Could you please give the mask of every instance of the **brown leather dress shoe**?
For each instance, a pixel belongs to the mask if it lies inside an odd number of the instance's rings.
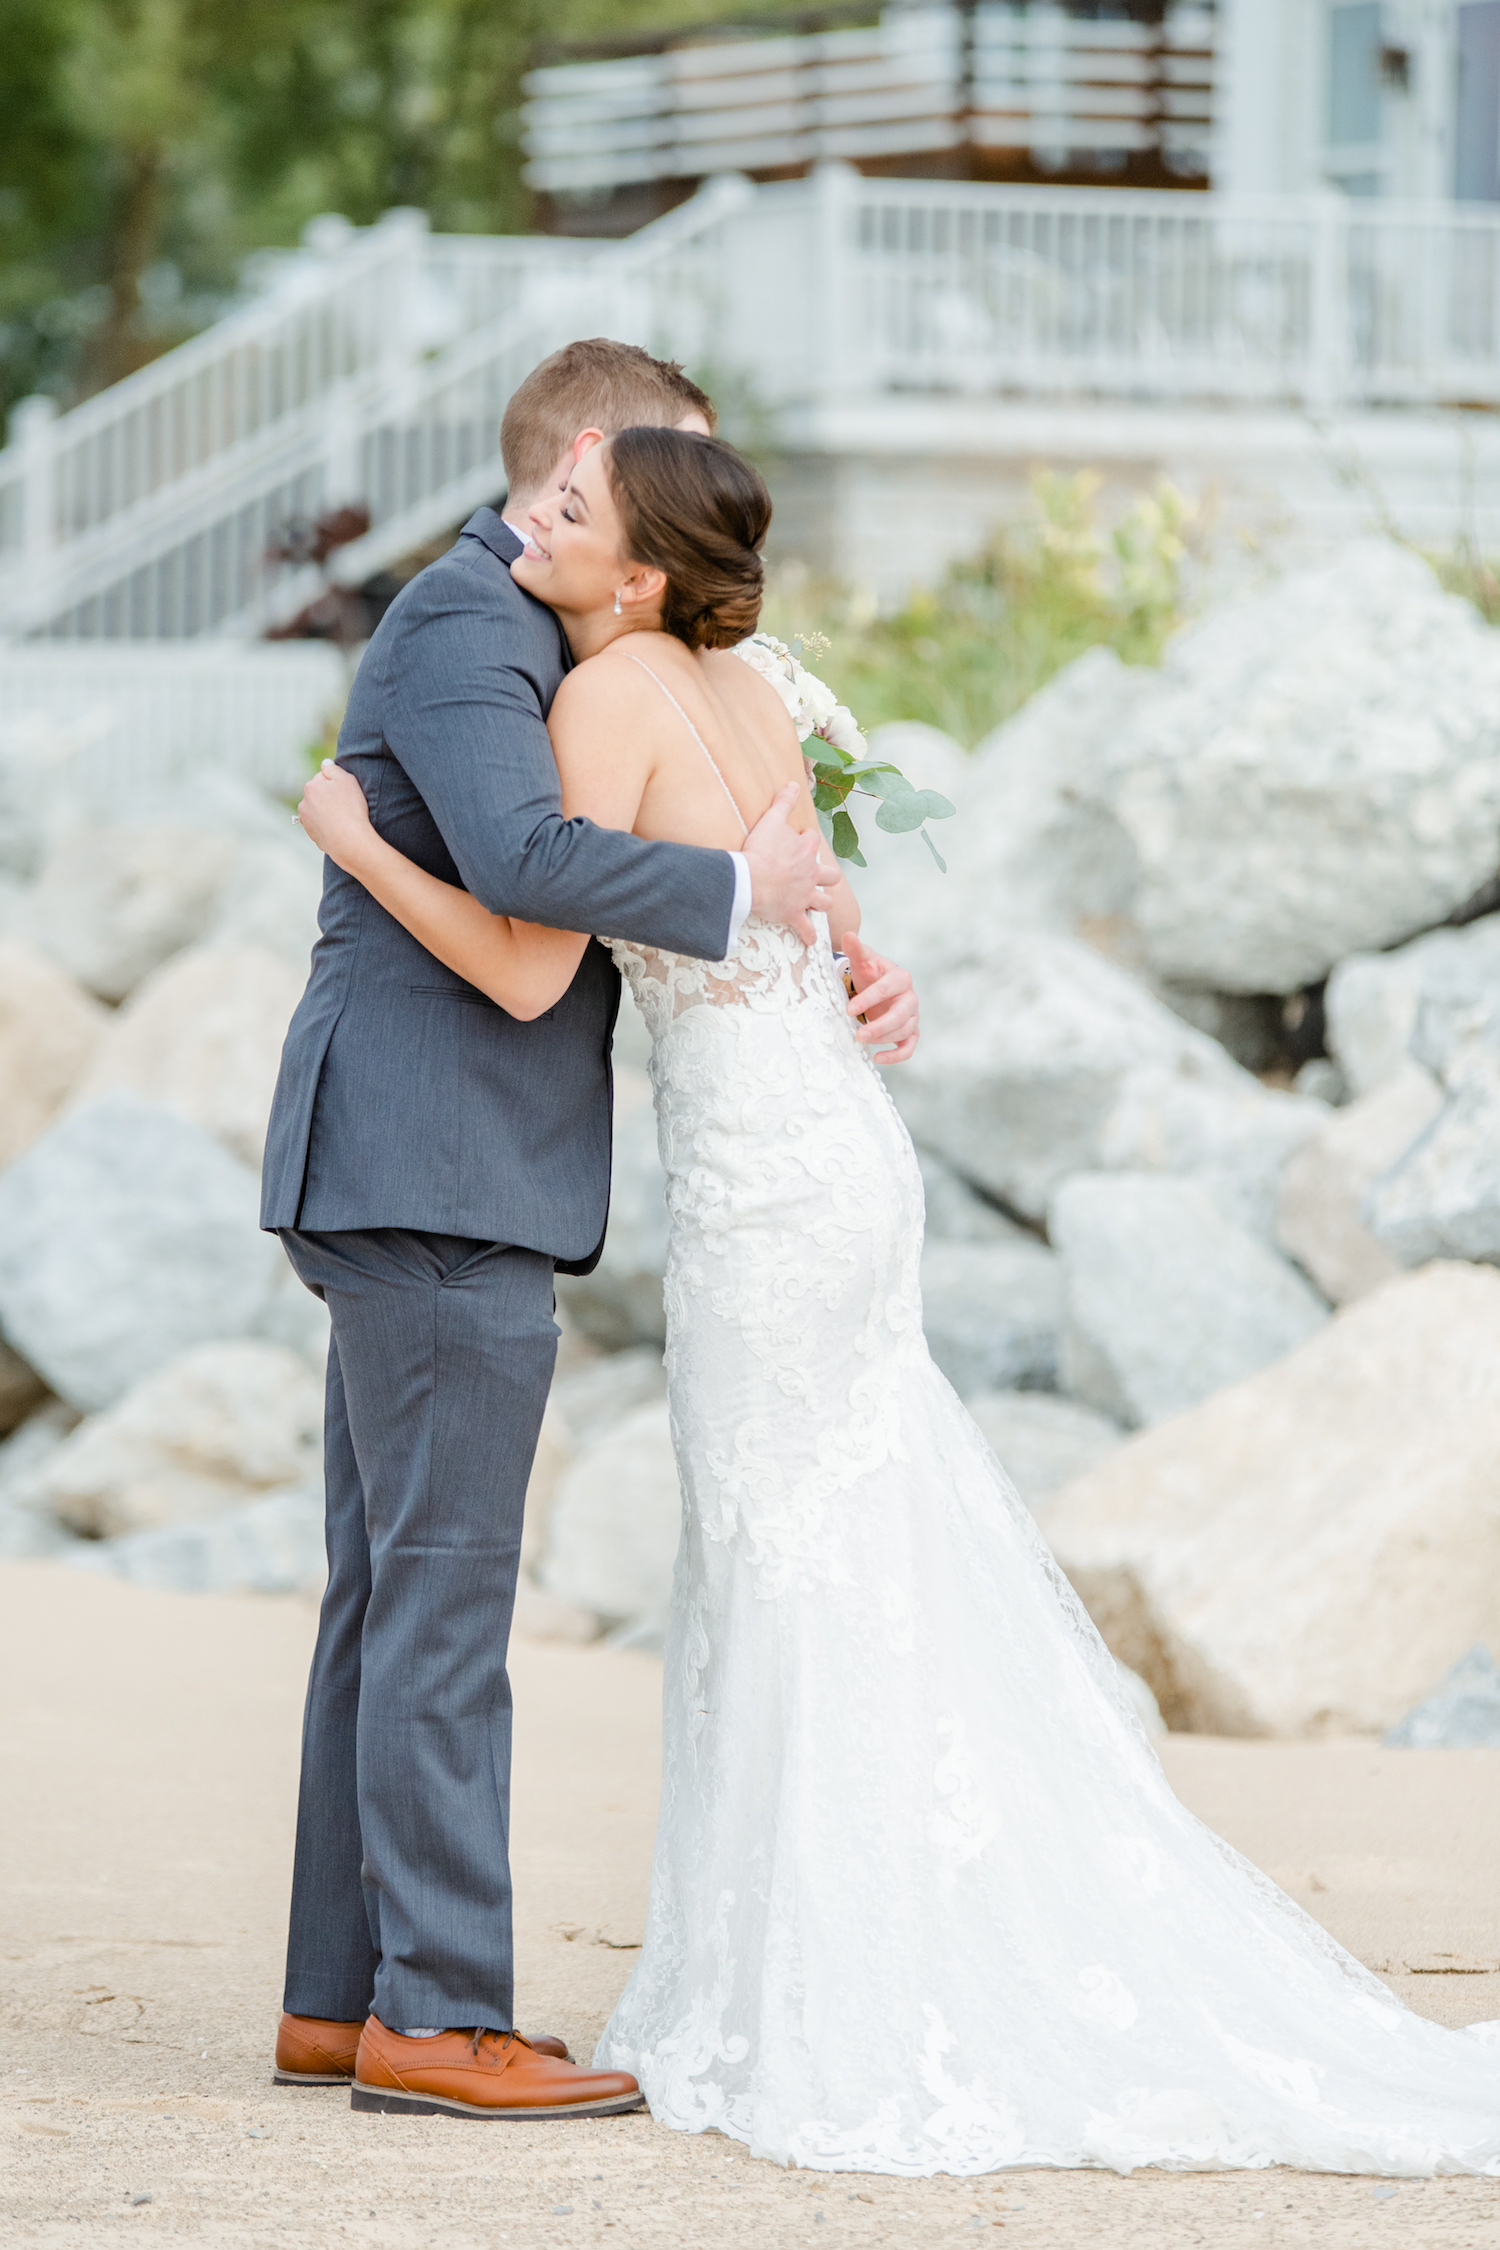
[[[277,2033],[273,2077],[276,2084],[299,2086],[347,2085],[353,2080],[357,2048],[364,2028],[363,2022],[338,2022],[307,2018],[283,2013]]]
[[[413,2115],[452,2114],[473,2118],[527,2120],[577,2118],[619,2114],[641,2108],[644,2099],[634,2078],[625,2073],[589,2071],[539,2051],[537,2044],[516,2033],[447,2031],[431,2039],[411,2039],[392,2032],[371,2015],[360,2038],[351,2101],[354,2110]]]
[[[354,2079],[357,2048],[364,2029],[364,2022],[343,2023],[283,2014],[278,2030],[273,2075],[274,2083],[291,2086],[348,2086]],[[551,2036],[540,2036],[529,2042],[537,2052],[566,2063],[571,2060],[565,2041]]]

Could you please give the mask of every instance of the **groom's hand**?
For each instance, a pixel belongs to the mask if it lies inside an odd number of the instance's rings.
[[[815,943],[816,933],[810,917],[813,912],[827,910],[839,877],[836,865],[824,857],[821,835],[816,828],[803,833],[790,828],[789,817],[801,794],[797,784],[789,784],[780,791],[742,846],[752,877],[752,911],[764,920],[791,927],[807,944]]]
[[[882,1048],[874,1058],[880,1065],[904,1062],[914,1052],[919,1036],[919,1004],[910,973],[865,945],[856,933],[843,938],[856,995],[847,1008],[851,1016],[867,1019],[856,1026],[856,1037],[862,1043]]]

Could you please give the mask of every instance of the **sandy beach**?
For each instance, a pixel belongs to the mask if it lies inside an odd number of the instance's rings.
[[[266,2245],[591,2244],[697,2250],[711,2244],[944,2244],[1002,2232],[1017,2245],[1160,2245],[1475,2246],[1500,2239],[1500,2182],[1387,2183],[1294,2175],[1023,2174],[910,2182],[784,2172],[718,2137],[662,2132],[647,2117],[543,2127],[353,2117],[342,2093],[275,2090],[268,2067],[277,2015],[302,1693],[315,1616],[307,1602],[156,1594],[34,1563],[0,1565],[3,1746],[0,2241],[110,2245],[152,2234],[203,2244]],[[1285,1745],[1176,1736],[1162,1749],[1183,1799],[1270,1873],[1417,2010],[1453,2025],[1500,2013],[1500,1752],[1385,1753],[1364,1739]],[[557,2031],[586,2056],[630,1967],[641,1929],[656,1792],[659,1666],[643,1655],[521,1642],[513,1650],[517,1722],[514,1837],[521,2027]]]

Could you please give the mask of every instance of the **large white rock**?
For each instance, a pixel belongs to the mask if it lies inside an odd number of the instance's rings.
[[[914,1137],[993,1195],[1032,1219],[1043,1217],[1051,1189],[1070,1173],[1103,1167],[1108,1129],[1136,1073],[1149,1073],[1151,1097],[1160,1108],[1168,1081],[1250,1099],[1270,1099],[1212,1040],[1188,1026],[1128,975],[1077,940],[1049,932],[1001,932],[976,937],[985,948],[931,980],[923,989],[923,1038],[912,1060],[892,1075],[892,1090]]]
[[[614,1353],[601,1355],[558,1376],[553,1385],[549,1409],[559,1417],[572,1448],[592,1441],[638,1407],[665,1399],[666,1375],[661,1349],[652,1345],[641,1345]]]
[[[1350,1306],[1288,1357],[1129,1443],[1042,1508],[1038,1521],[1117,1657],[1146,1677],[1172,1726],[1210,1733],[1296,1735],[1389,1728],[1478,1640],[1500,1643],[1500,1273],[1442,1263],[1392,1282]]]
[[[172,1524],[72,1546],[62,1559],[68,1566],[154,1588],[188,1592],[320,1593],[326,1578],[323,1499],[320,1487],[315,1484],[265,1495],[229,1508],[208,1520]]]
[[[211,1517],[274,1488],[309,1482],[319,1473],[323,1391],[305,1359],[274,1345],[248,1340],[206,1345],[187,1351],[142,1381],[113,1407],[84,1421],[41,1465],[31,1489],[56,1518],[77,1533],[99,1538]]]
[[[1441,1077],[1460,1051],[1500,1020],[1500,915],[1488,915],[1462,928],[1434,930],[1388,953],[1356,954],[1341,962],[1329,978],[1325,998],[1328,1046],[1351,1090],[1357,1095],[1371,1091],[1414,1058]]]
[[[297,829],[291,829],[291,842],[258,837],[246,843],[219,895],[204,943],[213,946],[253,946],[278,955],[306,977],[311,949],[318,936],[318,911],[322,893],[323,859]]]
[[[880,729],[870,738],[916,779],[921,772],[958,806],[958,817],[935,824],[932,835],[949,871],[940,875],[919,838],[880,838],[867,870],[853,873],[870,943],[919,972],[929,993],[941,970],[973,951],[976,939],[995,928],[1042,927],[1072,935],[1082,927],[1105,951],[1134,942],[1124,920],[1134,887],[1134,851],[1100,795],[1103,750],[1128,713],[1155,685],[1155,674],[1125,667],[1111,649],[1095,648],[1064,669],[960,766],[932,730]]]
[[[1384,1736],[1384,1748],[1500,1748],[1500,1670],[1488,1648],[1479,1642],[1453,1665],[1431,1694]]]
[[[1192,1181],[1136,1174],[1074,1176],[1059,1188],[1052,1201],[1049,1230],[1065,1269],[1065,1313],[1059,1352],[1060,1387],[1127,1425],[1151,1423],[1173,1416],[1289,1351],[1327,1321],[1326,1307],[1294,1269],[1271,1248],[1227,1219],[1202,1186]]]
[[[1023,1499],[1035,1510],[1049,1496],[1116,1450],[1125,1438],[1118,1424],[1071,1400],[1039,1392],[997,1391],[970,1396],[965,1404]]]
[[[1023,1239],[1011,1242],[961,1242],[933,1240],[926,1245],[920,1265],[924,1331],[933,1360],[960,1393],[1009,1387],[1052,1388],[1056,1381],[1058,1331],[1062,1309],[1062,1276],[1056,1257],[1038,1242]]]
[[[949,1163],[928,1149],[916,1150],[922,1178],[925,1203],[925,1232],[928,1242],[939,1240],[966,1243],[1027,1242],[1035,1238],[980,1194]]]
[[[659,1632],[665,1620],[681,1526],[681,1501],[667,1408],[663,1401],[636,1408],[609,1431],[581,1450],[563,1477],[551,1507],[541,1584],[555,1598],[640,1636]]]
[[[1242,1070],[1228,1084],[1216,1076],[1211,1082],[1173,1070],[1150,1068],[1128,1073],[1099,1137],[1098,1162],[1101,1169],[1162,1172],[1198,1181],[1232,1223],[1268,1241],[1274,1241],[1281,1177],[1290,1157],[1326,1125],[1329,1113],[1324,1103],[1266,1089]]]
[[[7,918],[10,933],[47,955],[92,992],[109,1002],[124,999],[151,970],[204,935],[241,849],[233,837],[210,829],[167,825],[76,829],[62,836],[49,855],[38,882],[12,902]]]
[[[1465,600],[1443,593],[1426,563],[1393,544],[1369,539],[1250,598],[1218,607],[1171,642],[1157,688],[1128,716],[1107,747],[1102,795],[1134,850],[1137,872],[1128,911],[1156,974],[1231,992],[1290,992],[1320,978],[1355,949],[1383,947],[1439,922],[1475,893],[1500,865],[1500,638]]]
[[[1396,1164],[1368,1190],[1361,1207],[1363,1219],[1377,1242],[1401,1265],[1414,1266],[1440,1256],[1500,1262],[1500,1048],[1477,1040],[1450,1061],[1447,1070],[1448,1095],[1435,1121]]]
[[[1443,1107],[1443,1093],[1436,1080],[1418,1064],[1406,1060],[1395,1074],[1330,1117],[1291,1157],[1281,1178],[1276,1235],[1281,1247],[1303,1267],[1326,1297],[1337,1304],[1352,1300],[1401,1271],[1400,1264],[1366,1227],[1362,1215],[1363,1199],[1375,1183],[1411,1149]]]
[[[111,1024],[74,1092],[79,1105],[115,1092],[129,1092],[173,1110],[208,1131],[248,1165],[259,1166],[286,1029],[305,985],[305,972],[259,945],[190,948],[152,973],[137,988]]]
[[[110,1021],[107,1011],[71,977],[38,949],[12,940],[0,940],[0,1170],[22,1152],[51,1122],[83,1074]]]
[[[665,1317],[661,1294],[668,1239],[664,1173],[659,1159],[650,1080],[642,1068],[616,1066],[614,1084],[613,1166],[608,1227],[601,1260],[590,1276],[557,1276],[557,1294],[575,1328],[610,1351],[635,1343],[665,1340]]]
[[[0,1321],[14,1346],[61,1396],[85,1411],[107,1406],[154,1369],[197,1343],[257,1333],[284,1281],[285,1260],[276,1239],[258,1231],[258,1185],[254,1175],[206,1134],[171,1111],[120,1093],[68,1114],[0,1175]]]

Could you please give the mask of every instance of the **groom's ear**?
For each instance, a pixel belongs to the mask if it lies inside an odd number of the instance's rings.
[[[572,447],[572,465],[576,466],[586,453],[604,440],[604,432],[596,427],[590,427],[579,432],[575,437]]]

